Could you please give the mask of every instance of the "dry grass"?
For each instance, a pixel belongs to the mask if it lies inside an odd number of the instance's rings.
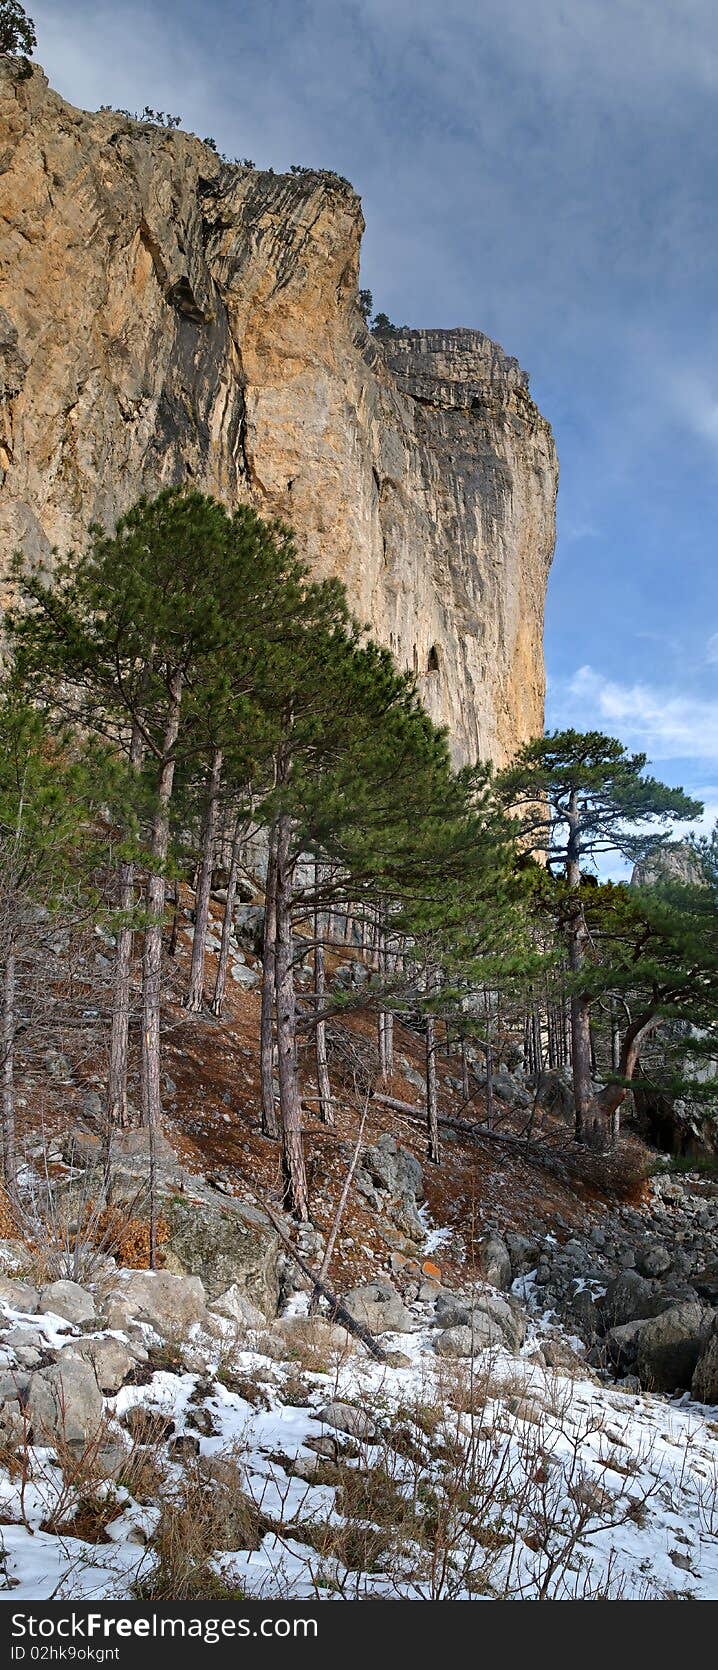
[[[210,1461],[198,1459],[186,1468],[177,1483],[163,1499],[160,1520],[151,1545],[155,1562],[151,1570],[137,1581],[134,1597],[145,1603],[164,1600],[179,1602],[241,1598],[240,1592],[225,1583],[213,1562],[217,1553],[259,1548],[264,1527],[262,1517],[244,1489],[242,1464],[239,1453],[233,1451]]]
[[[136,1215],[128,1217],[119,1207],[112,1205],[104,1208],[97,1220],[95,1231],[98,1247],[115,1257],[119,1265],[135,1269],[147,1269],[150,1265],[150,1228],[148,1220]],[[164,1218],[158,1216],[156,1231],[157,1248],[161,1249],[169,1239],[169,1226]],[[161,1267],[162,1261],[161,1250],[157,1263]]]

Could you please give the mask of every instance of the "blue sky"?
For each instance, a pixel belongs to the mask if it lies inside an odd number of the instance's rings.
[[[334,168],[348,177],[362,195],[367,224],[362,279],[391,318],[417,326],[477,326],[492,335],[529,370],[534,396],[554,427],[561,465],[558,543],[547,608],[548,723],[604,728],[651,755],[657,774],[699,793],[718,817],[718,565],[714,557],[718,458],[718,222],[715,211],[718,152],[718,9],[713,0],[440,0],[143,0],[28,0],[39,38],[38,56],[58,89],[77,104],[167,108],[200,135],[213,134],[222,150],[282,169],[294,162]]]

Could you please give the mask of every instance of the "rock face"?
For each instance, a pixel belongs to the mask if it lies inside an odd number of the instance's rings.
[[[92,520],[108,525],[142,492],[187,479],[230,502],[245,501],[290,520],[314,571],[342,576],[354,610],[404,666],[415,669],[428,710],[450,728],[456,756],[504,759],[521,739],[542,729],[544,687],[542,633],[545,586],[553,548],[557,467],[551,431],[529,397],[527,376],[478,331],[402,331],[380,339],[368,333],[356,301],[362,221],[360,202],[346,181],[320,172],[283,176],[228,165],[193,136],[133,122],[111,111],[86,115],[53,94],[39,68],[23,82],[7,58],[0,65],[0,377],[2,381],[0,537],[7,552],[20,545],[40,558],[78,543]]]

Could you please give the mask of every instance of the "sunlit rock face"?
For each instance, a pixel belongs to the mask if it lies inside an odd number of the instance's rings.
[[[291,522],[314,572],[342,576],[354,611],[417,677],[431,716],[449,727],[456,760],[483,757],[501,761],[542,726],[544,685],[542,638],[544,595],[553,546],[557,466],[551,431],[530,398],[526,374],[496,345],[477,331],[407,331],[377,338],[367,331],[356,301],[362,218],[360,201],[346,182],[328,173],[279,175],[226,164],[194,136],[134,123],[114,112],[84,113],[65,104],[38,69],[24,81],[5,59],[0,64],[0,363],[3,403],[0,430],[0,536],[6,557],[19,545],[39,555],[76,546],[93,520],[108,525],[140,495],[186,479],[232,503],[248,501]]]

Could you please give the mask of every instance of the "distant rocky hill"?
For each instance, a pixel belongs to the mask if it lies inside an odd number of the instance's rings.
[[[140,494],[186,478],[231,502],[245,499],[292,522],[315,571],[340,574],[355,610],[404,665],[415,669],[431,716],[450,727],[456,755],[503,758],[543,722],[543,606],[553,546],[557,465],[551,430],[530,398],[526,375],[502,350],[477,331],[407,331],[379,338],[368,333],[356,296],[363,217],[358,196],[336,175],[306,171],[283,176],[228,164],[194,136],[132,120],[116,112],[81,113],[52,91],[39,67],[24,81],[10,59],[0,60],[0,368],[3,400],[0,433],[0,537],[6,554],[19,545],[41,555],[73,546],[93,519],[108,524]]]

